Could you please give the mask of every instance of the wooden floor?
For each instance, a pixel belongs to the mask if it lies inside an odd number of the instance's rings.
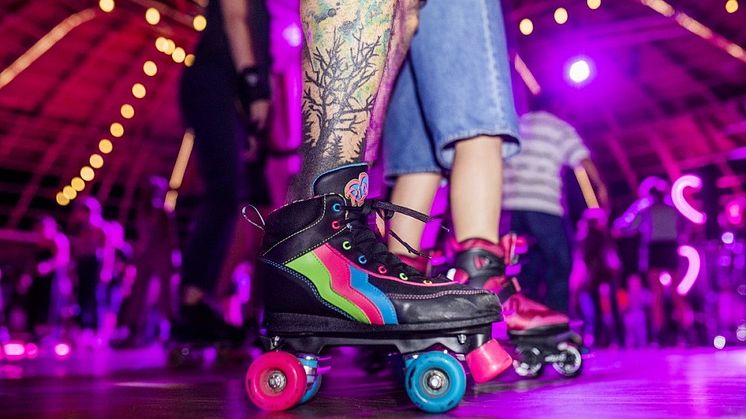
[[[243,367],[216,367],[175,370],[162,367],[165,357],[160,347],[143,351],[122,353],[106,350],[74,352],[70,359],[58,360],[44,357],[20,362],[0,361],[0,417],[111,418],[174,417],[183,418],[224,417],[230,418],[263,417],[338,417],[353,416],[376,417],[430,416],[421,413],[410,404],[400,384],[387,374],[371,377],[354,367],[350,350],[338,354],[317,398],[307,404],[281,414],[270,415],[256,411],[250,404],[242,387]],[[550,368],[540,380],[519,380],[512,372],[492,383],[468,389],[464,402],[448,416],[472,417],[585,418],[746,417],[746,347],[719,351],[712,349],[675,350],[597,351],[589,355],[583,376],[575,379],[562,379]]]

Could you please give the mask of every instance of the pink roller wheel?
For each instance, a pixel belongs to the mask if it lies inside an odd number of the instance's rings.
[[[491,339],[483,345],[467,354],[466,361],[472,376],[476,383],[484,383],[492,380],[512,365],[512,358],[501,346],[495,339]]]
[[[262,410],[271,411],[280,411],[289,409],[298,404],[303,396],[307,386],[307,379],[305,371],[299,360],[294,356],[286,352],[269,352],[262,355],[251,364],[246,374],[245,385],[247,393],[252,402]]]

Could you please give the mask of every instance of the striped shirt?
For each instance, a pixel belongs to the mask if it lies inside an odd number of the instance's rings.
[[[564,166],[576,167],[585,159],[589,157],[589,153],[575,129],[567,123],[549,113],[541,111],[527,113],[521,116],[519,125],[522,148],[520,153],[505,162],[503,205],[504,209],[535,211],[560,216],[564,214],[561,198],[562,190],[562,181],[560,173]]]

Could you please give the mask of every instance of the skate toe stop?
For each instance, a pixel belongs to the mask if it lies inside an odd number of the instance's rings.
[[[474,381],[479,384],[487,382],[495,378],[510,367],[512,364],[512,358],[494,338],[466,355],[466,361]]]

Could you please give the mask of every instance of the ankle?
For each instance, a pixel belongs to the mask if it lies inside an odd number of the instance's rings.
[[[420,256],[405,254],[397,253],[396,256],[403,262],[409,266],[421,272],[426,273],[428,268],[429,260],[426,256]]]

